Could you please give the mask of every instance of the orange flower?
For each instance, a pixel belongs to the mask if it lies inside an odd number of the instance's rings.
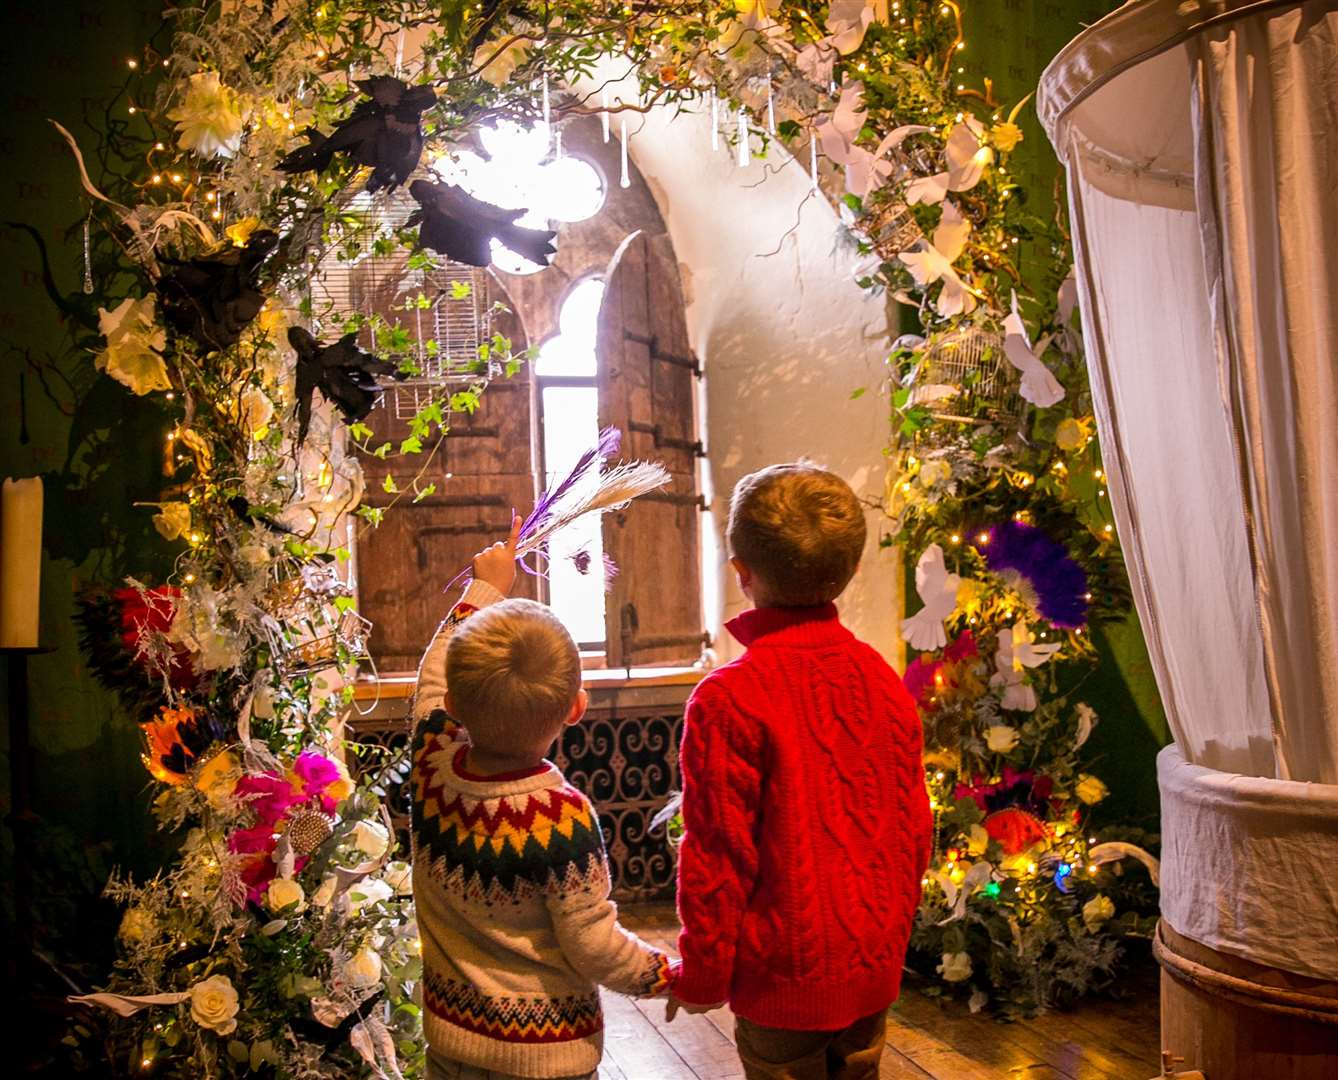
[[[197,758],[196,751],[187,743],[194,743],[198,736],[195,712],[189,708],[175,709],[163,706],[158,717],[140,726],[144,739],[143,763],[152,776],[161,782],[178,786],[187,781],[187,775]]]

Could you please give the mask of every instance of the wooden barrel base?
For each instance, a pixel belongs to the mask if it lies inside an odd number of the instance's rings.
[[[1183,1061],[1178,1070],[1200,1069],[1208,1080],[1333,1080],[1338,1076],[1338,983],[1291,974],[1225,954],[1184,937],[1161,921],[1154,942],[1154,953],[1161,967],[1161,1010],[1162,1048]]]

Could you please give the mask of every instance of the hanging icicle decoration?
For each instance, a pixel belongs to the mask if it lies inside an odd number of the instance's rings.
[[[546,128],[551,124],[551,112],[550,91],[549,78],[546,69],[543,75],[542,82],[541,101],[542,121]]]
[[[610,120],[608,90],[606,86],[601,89],[601,124],[603,141],[606,145],[610,140]]]
[[[628,142],[629,138],[626,113],[620,115],[620,139],[621,143],[620,154],[620,187],[625,189],[630,187],[630,181],[628,155]]]
[[[711,135],[711,151],[719,151],[719,100],[716,92],[713,87],[710,91]]]
[[[405,32],[403,27],[401,27],[397,37],[395,65],[395,77],[399,78],[401,74],[403,61],[404,39]]]
[[[83,290],[85,294],[93,294],[94,288],[91,267],[91,243],[90,239],[91,217],[91,210],[83,225],[83,257],[84,261]]]
[[[747,167],[750,161],[749,132],[746,109],[740,104],[737,116],[737,162],[740,167]]]
[[[775,114],[772,74],[768,72],[767,77],[767,123],[770,134],[775,135],[777,130]]]
[[[817,191],[819,187],[818,161],[817,142],[816,136],[810,135],[810,169],[812,190]]]
[[[561,160],[563,156],[562,137],[562,132],[561,128],[557,128],[554,133],[554,143],[555,147],[554,152],[555,160]]]

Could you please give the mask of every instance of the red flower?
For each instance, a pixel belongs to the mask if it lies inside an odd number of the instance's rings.
[[[112,595],[121,607],[121,642],[139,666],[147,670],[149,666],[147,654],[141,650],[146,636],[166,634],[170,630],[181,594],[180,589],[166,585],[148,590],[125,588],[117,591]],[[190,663],[188,651],[179,646],[173,646],[173,656],[168,674],[173,686],[179,689],[189,689],[197,683],[197,676]]]
[[[928,705],[932,693],[939,686],[944,667],[956,663],[979,654],[973,634],[968,630],[961,634],[945,648],[942,659],[933,661],[927,659],[927,654],[918,655],[907,668],[903,678],[903,683],[910,694],[922,707]],[[941,685],[950,687],[955,685],[949,680]]]

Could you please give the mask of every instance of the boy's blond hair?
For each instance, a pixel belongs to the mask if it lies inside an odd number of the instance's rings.
[[[778,606],[814,606],[832,602],[846,587],[858,567],[868,531],[863,509],[852,489],[840,477],[806,460],[767,467],[740,479],[732,494],[727,533],[731,553],[746,565],[763,588],[766,602]]]
[[[546,606],[526,599],[508,599],[474,613],[453,635],[447,648],[446,673],[452,718],[465,727],[473,744],[483,750],[501,753],[533,752],[542,755],[557,736],[575,704],[581,685],[581,666],[577,646],[562,623]]]

